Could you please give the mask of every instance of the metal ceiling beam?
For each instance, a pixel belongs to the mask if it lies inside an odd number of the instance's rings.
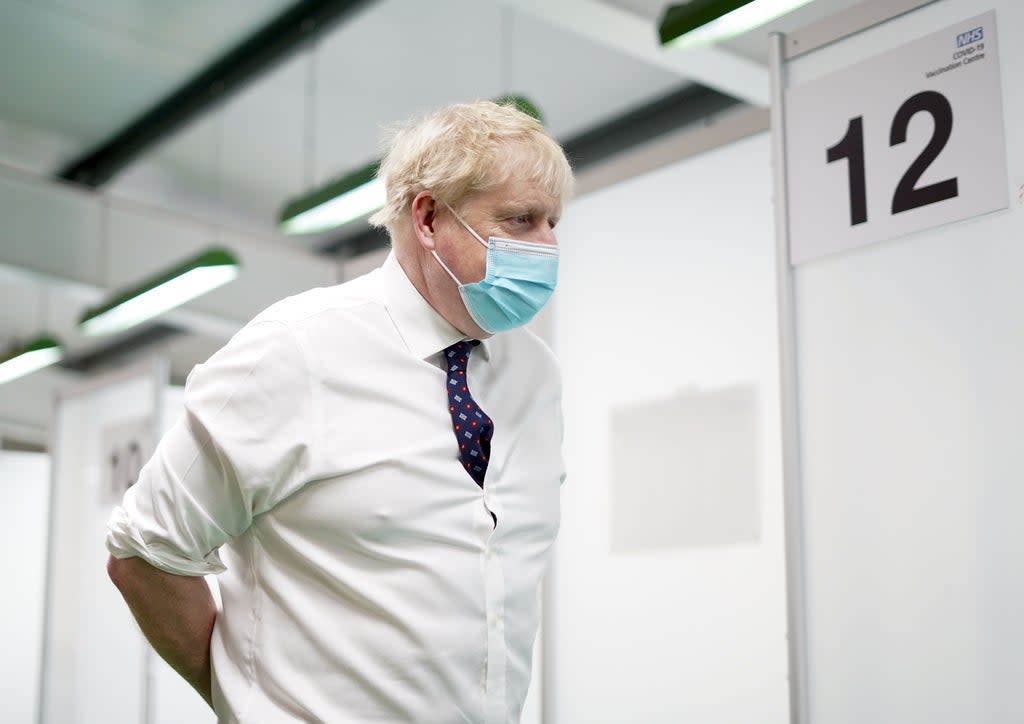
[[[715,114],[740,105],[736,99],[713,89],[694,84],[688,84],[674,92],[643,105],[565,141],[563,147],[575,171],[579,171],[638,145],[652,140],[665,134],[702,121]]]
[[[59,172],[58,178],[93,187],[102,186],[144,152],[206,111],[235,93],[339,21],[369,4],[373,0],[302,0],[230,50],[179,88],[97,147],[72,162]]]
[[[358,256],[387,246],[390,242],[389,234],[385,231],[368,225],[355,233],[349,233],[331,240],[318,247],[316,251],[322,254],[347,258]]]
[[[623,152],[694,124],[701,122],[718,113],[741,106],[735,98],[696,84],[688,83],[673,92],[585,131],[561,143],[576,173],[607,160]],[[317,249],[320,253],[349,257],[356,256],[384,247],[389,241],[387,233],[371,227],[333,239]]]
[[[640,60],[676,73],[681,76],[751,104],[766,107],[770,104],[769,77],[767,68],[717,47],[686,49],[660,47],[656,24],[636,14],[597,0],[497,0],[501,3],[535,16],[549,23]]]
[[[89,373],[112,366],[129,358],[137,357],[151,346],[186,332],[185,328],[159,321],[155,321],[138,327],[83,353],[68,356],[59,362],[59,366],[66,370],[84,373]]]

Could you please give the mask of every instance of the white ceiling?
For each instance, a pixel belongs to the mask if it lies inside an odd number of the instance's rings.
[[[213,59],[218,54],[289,5],[289,0],[232,0],[213,2],[194,0],[170,3],[141,0],[6,0],[0,6],[0,112],[5,118],[60,133],[87,146],[103,140],[120,123],[135,117]]]
[[[313,49],[299,54],[167,143],[148,159],[187,185],[215,194],[218,180],[229,203],[243,205],[270,229],[275,215],[287,199],[378,157],[383,127],[412,114],[456,100],[496,96],[506,92],[525,92],[540,106],[553,133],[564,139],[684,83],[678,75],[611,52],[590,40],[569,34],[527,15],[504,11],[497,4],[475,0],[449,0],[439,3],[381,0],[373,8],[328,34]],[[146,166],[141,164],[114,183],[118,193],[131,194]],[[388,38],[388,49],[381,50],[381,38]]]
[[[563,140],[687,83],[685,75],[621,51],[614,27],[588,37],[519,7],[567,8],[582,20],[605,8],[615,9],[622,20],[642,20],[654,49],[657,21],[667,3],[660,0],[439,0],[377,0],[325,34],[309,49],[298,53],[154,149],[119,175],[106,189],[115,194],[273,233],[276,214],[287,200],[377,156],[383,126],[419,111],[457,100],[520,92],[534,99],[555,136]],[[106,139],[291,4],[289,0],[235,0],[168,2],[157,0],[1,0],[0,5],[0,143],[0,160],[46,175]],[[819,0],[770,26],[725,44],[722,59],[752,60],[764,67],[767,30],[792,29],[855,0]],[[722,62],[721,85],[729,86],[727,64]]]
[[[791,30],[852,4],[856,0],[817,0],[795,14],[701,55],[656,48],[656,24],[666,3],[658,0],[376,0],[358,12],[138,159],[101,191],[115,198],[133,200],[250,234],[283,249],[307,249],[323,239],[279,236],[273,221],[288,199],[377,157],[384,126],[412,114],[453,101],[520,92],[538,103],[553,134],[563,141],[690,83],[687,68],[706,85],[723,89],[749,89],[749,98],[767,97],[765,54],[769,30]],[[44,178],[106,139],[292,4],[289,0],[0,0],[0,163]],[[31,297],[31,304],[0,312],[0,346],[38,326],[37,299],[67,310],[47,313],[49,325],[71,324],[83,300],[64,289],[47,289],[53,280],[0,274],[0,300]],[[179,377],[220,342],[197,335],[179,339],[174,356]],[[0,422],[6,401],[46,387],[44,380],[67,375],[43,372],[29,380],[0,387]],[[0,268],[25,254],[10,254],[23,240],[6,237],[0,226]],[[61,237],[69,249],[81,241]]]

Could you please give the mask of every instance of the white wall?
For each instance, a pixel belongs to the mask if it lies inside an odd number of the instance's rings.
[[[1024,184],[1024,97],[1020,92],[1020,69],[1024,64],[1024,5],[1017,0],[997,0],[981,5],[969,0],[943,0],[796,61],[789,70],[792,84],[807,81],[994,8],[997,14],[1011,192],[1011,209],[804,265],[796,271],[798,364],[803,453],[811,722],[815,724],[1006,724],[1023,721],[1024,641],[1024,577],[1020,574],[1024,553],[1024,473],[1019,421],[1024,401],[1024,284],[1024,214],[1017,192]]]
[[[564,373],[568,478],[563,491],[563,523],[555,561],[552,659],[556,724],[680,724],[782,724],[788,721],[785,591],[773,238],[768,135],[762,134],[578,199],[568,207],[559,235],[563,256],[554,325],[554,342]],[[756,535],[732,543],[611,553],[611,421],[614,410],[636,400],[655,402],[685,391],[707,394],[740,384],[756,389],[756,444],[755,459],[754,502],[712,488],[690,504],[727,514],[729,505],[757,506]],[[698,461],[677,452],[693,441],[686,438],[678,448],[666,449],[658,465],[671,482],[692,486]],[[672,495],[653,491],[649,502],[651,517],[660,516]],[[650,485],[649,479],[624,481],[631,485]]]
[[[0,450],[0,509],[3,513],[3,523],[0,527],[0,564],[7,582],[0,600],[0,639],[3,643],[3,653],[0,657],[0,721],[12,724],[32,724],[36,722],[41,660],[50,482],[49,477],[49,456],[42,453],[15,452]]]

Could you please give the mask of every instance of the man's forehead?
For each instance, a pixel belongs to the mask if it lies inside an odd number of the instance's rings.
[[[510,210],[518,209],[536,211],[544,211],[550,213],[561,209],[561,200],[559,196],[551,193],[539,183],[520,179],[514,179],[492,190],[491,201],[499,208],[506,208]]]

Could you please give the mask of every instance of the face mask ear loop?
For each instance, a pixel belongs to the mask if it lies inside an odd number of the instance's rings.
[[[475,239],[485,247],[489,248],[489,244],[472,229],[450,205],[446,202],[444,202],[446,207],[447,207],[458,221],[463,225],[466,230],[470,232]]]
[[[451,271],[447,265],[443,262],[435,250],[431,250],[431,252],[434,257],[454,282],[454,283],[460,287],[463,285]]]

